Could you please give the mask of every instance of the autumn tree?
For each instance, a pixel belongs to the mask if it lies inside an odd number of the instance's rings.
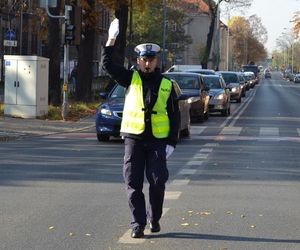
[[[253,26],[258,25],[258,26],[263,25],[255,22],[250,22],[249,19],[240,16],[236,16],[231,18],[229,25],[232,34],[234,46],[233,44],[233,52],[235,59],[239,65],[246,64],[251,61],[257,62],[266,58],[267,56],[267,52],[265,48],[263,43],[258,40],[264,40],[266,33],[261,37],[254,32]]]
[[[145,9],[142,11],[138,10],[134,11],[133,24],[134,28],[133,45],[134,46],[140,43],[149,42],[153,42],[159,44],[162,48],[163,44],[163,28],[164,23],[163,16],[163,8],[162,1],[156,3],[151,2],[146,3]],[[167,14],[166,22],[165,47],[167,51],[171,61],[173,61],[176,54],[185,50],[186,46],[192,42],[190,36],[185,35],[185,31],[184,26],[188,21],[185,14],[183,13],[181,9],[176,8],[175,1],[171,2],[168,2],[166,6],[165,6]]]

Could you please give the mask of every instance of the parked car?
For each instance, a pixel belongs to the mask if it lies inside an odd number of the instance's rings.
[[[188,72],[169,72],[163,74],[171,79],[174,79],[178,84],[184,95],[190,98],[191,108],[190,112],[192,121],[198,121],[202,122],[208,119],[209,113],[208,103],[209,101],[209,92],[208,94],[209,89],[203,82],[202,76],[200,74]]]
[[[238,78],[240,85],[242,89],[242,97],[245,97],[246,93],[247,90],[249,89],[247,80],[245,78],[243,72],[239,72]]]
[[[174,65],[170,67],[166,72],[177,72],[184,71],[197,70],[202,69],[202,66],[200,65]]]
[[[214,75],[217,73],[214,70],[210,69],[202,69],[202,66],[200,65],[173,65],[173,66],[169,68],[166,72],[188,72],[199,73],[205,75]]]
[[[226,116],[230,115],[230,93],[229,89],[226,85],[225,81],[221,75],[207,75],[203,76],[204,83],[210,88],[209,93],[210,98],[209,103],[209,111],[212,112],[221,112],[222,116]]]
[[[242,73],[244,73],[245,80],[246,79],[248,81],[249,85],[250,88],[254,88],[255,84],[256,84],[256,80],[255,75],[253,72],[247,71]]]
[[[293,79],[294,83],[299,83],[300,81],[300,73],[298,73],[294,75],[294,81]]]
[[[264,77],[265,79],[270,78],[271,78],[271,73],[269,69],[265,69],[264,73]]]
[[[99,105],[97,109],[95,122],[96,124],[96,133],[98,141],[108,141],[110,138],[110,136],[119,137],[123,111],[126,90],[123,86],[116,84],[113,88],[109,93],[100,93],[100,95],[105,101]],[[183,95],[181,90],[177,83],[173,82],[175,89],[179,99],[180,118],[181,122],[180,127],[180,136],[188,136],[190,133],[190,106],[189,99]]]
[[[210,69],[199,69],[197,70],[188,70],[188,72],[198,73],[204,75],[216,75],[216,72],[214,70]]]
[[[221,74],[226,84],[230,91],[231,100],[237,100],[235,101],[239,103],[241,102],[242,92],[242,88],[240,84],[239,77],[239,75],[240,73],[232,71],[219,71],[219,74]]]

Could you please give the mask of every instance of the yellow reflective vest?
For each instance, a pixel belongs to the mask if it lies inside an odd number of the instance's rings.
[[[144,131],[145,127],[145,109],[143,97],[142,81],[137,71],[134,71],[131,83],[126,93],[121,126],[121,132],[139,135]],[[156,102],[152,110],[151,118],[152,130],[154,137],[159,138],[166,138],[169,136],[170,128],[170,123],[169,118],[167,114],[167,101],[169,97],[171,92],[172,84],[170,80],[163,78],[160,84],[158,95]]]

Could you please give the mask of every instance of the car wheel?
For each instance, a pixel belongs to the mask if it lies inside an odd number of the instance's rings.
[[[209,112],[207,111],[204,116],[204,119],[207,120],[208,120],[209,116]]]
[[[227,105],[226,109],[222,110],[221,113],[222,116],[229,116],[230,114],[230,107],[231,106]]]
[[[104,141],[109,141],[109,135],[107,135],[97,134],[97,138],[99,142]]]
[[[204,105],[202,105],[201,112],[199,116],[198,117],[198,121],[200,122],[204,122],[205,118],[204,107]]]
[[[190,125],[188,125],[188,127],[181,131],[181,136],[184,137],[189,137],[190,135]]]

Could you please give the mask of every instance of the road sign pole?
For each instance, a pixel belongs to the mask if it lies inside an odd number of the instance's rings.
[[[64,46],[64,74],[63,93],[63,97],[62,112],[62,116],[63,120],[65,120],[67,116],[68,112],[68,86],[69,61],[69,46],[68,41],[65,41]],[[68,25],[70,21],[70,17],[69,13],[70,13],[72,7],[67,5],[65,7],[65,23]]]
[[[69,45],[65,40],[64,47],[64,74],[63,93],[63,99],[62,110],[61,114],[64,121],[65,121],[68,114],[68,82],[69,62]],[[51,14],[48,7],[48,0],[46,0],[46,10],[49,17],[54,18],[63,18],[66,24],[68,24],[70,21],[70,16],[69,14],[71,10],[72,6],[66,5],[65,6],[65,15],[63,16],[56,16]],[[64,38],[64,33],[63,36]]]

